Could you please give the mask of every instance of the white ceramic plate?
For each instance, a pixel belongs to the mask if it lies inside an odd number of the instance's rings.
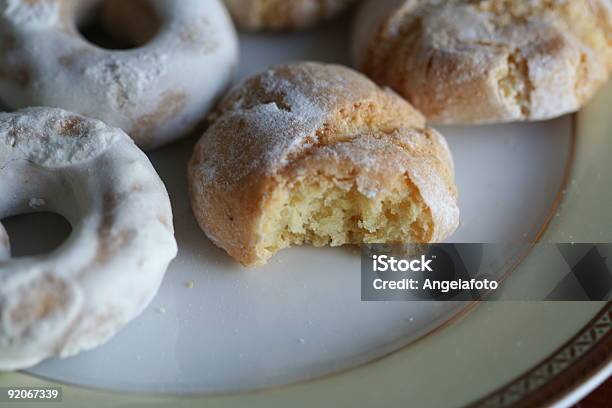
[[[28,371],[26,375],[0,377],[0,383],[37,382],[32,375],[65,385],[150,395],[229,395],[206,402],[271,405],[287,400],[314,401],[327,396],[340,404],[358,401],[418,401],[429,406],[449,406],[471,402],[522,374],[576,333],[604,306],[600,304],[492,304],[480,307],[463,322],[446,330],[436,330],[465,312],[466,304],[422,302],[361,303],[359,257],[355,250],[296,248],[283,251],[265,267],[251,270],[238,267],[224,252],[214,247],[198,229],[188,203],[185,173],[194,138],[150,154],[171,195],[180,252],[168,271],[160,293],[145,313],[103,347],[66,360],[50,360]],[[452,242],[506,242],[540,237],[555,214],[575,157],[576,115],[539,123],[441,129],[448,139],[455,157],[462,223]],[[314,60],[347,64],[348,25],[346,21],[306,34],[241,36],[242,58],[237,80],[271,65],[296,60]],[[31,218],[21,216],[6,223],[12,237],[28,237],[34,227],[45,237],[40,243],[43,248],[62,239],[61,223],[55,218],[33,227]],[[118,403],[147,404],[152,398],[102,394]],[[71,403],[103,395],[70,388]],[[537,319],[552,319],[544,338],[529,338],[544,322]],[[16,252],[31,253],[33,245],[24,239],[16,239]],[[367,389],[365,378],[373,379],[368,399],[359,393]],[[350,395],[338,394],[337,386],[352,390]],[[189,405],[196,400],[181,398],[172,401]],[[449,331],[457,336],[457,343],[448,343]],[[454,360],[459,365],[436,371]],[[244,391],[274,389],[253,395]],[[601,223],[589,233],[600,233]],[[433,332],[411,347],[406,346]],[[471,361],[481,354],[484,361]],[[595,240],[586,232],[585,241]],[[566,318],[553,320],[561,312]]]

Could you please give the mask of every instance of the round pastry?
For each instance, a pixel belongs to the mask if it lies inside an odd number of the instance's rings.
[[[405,97],[432,122],[448,124],[466,124],[548,119],[578,110],[609,77],[612,67],[612,3],[608,0],[527,0],[523,1],[501,0],[386,0],[382,2],[371,0],[363,6],[356,21],[353,53],[357,67],[380,84],[389,86]]]
[[[214,121],[197,145],[189,165],[189,180],[193,210],[201,227],[211,240],[244,265],[261,265],[281,248],[308,243],[317,246],[369,243],[435,242],[445,239],[457,228],[459,217],[452,159],[447,144],[441,135],[425,125],[424,117],[393,92],[381,89],[361,74],[344,67],[314,63],[298,63],[271,69],[244,82],[226,96],[213,117]]]
[[[283,0],[224,0],[234,19],[240,28],[253,31],[268,30],[297,30],[309,28],[325,20],[331,19],[346,9],[356,0],[293,0],[289,1]]]
[[[31,202],[35,198],[38,210],[55,212],[65,217],[72,226],[72,235],[62,246],[47,255],[0,260],[0,370],[20,369],[31,366],[50,356],[69,356],[103,343],[127,323],[141,313],[156,293],[169,263],[178,253],[173,231],[170,201],[164,186],[147,158],[125,133],[100,122],[58,109],[36,108],[10,114],[0,113],[0,218],[32,211]]]
[[[228,84],[238,55],[237,38],[229,16],[220,0],[129,0],[85,0],[81,1],[65,0],[30,1],[26,0],[0,0],[0,100],[12,109],[34,106],[51,106],[65,109],[102,120],[110,125],[122,128],[143,148],[152,149],[184,136],[196,126]],[[89,21],[97,21],[112,37],[128,42],[137,47],[129,50],[111,50],[101,48],[86,40],[78,28]]]

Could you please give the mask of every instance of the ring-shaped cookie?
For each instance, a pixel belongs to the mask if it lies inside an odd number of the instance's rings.
[[[220,0],[129,0],[86,0],[82,1],[64,0],[29,1],[25,0],[0,0],[0,100],[13,110],[31,106],[52,106],[99,119],[112,126],[121,128],[133,138],[141,148],[150,149],[166,144],[184,136],[197,125],[229,82],[238,57],[237,37],[229,16]],[[87,41],[79,31],[80,22],[91,20],[94,12],[106,30],[142,46],[126,50],[103,49]]]
[[[125,133],[100,122],[58,109],[37,108],[11,113],[0,113],[0,218],[32,211],[31,202],[35,198],[38,210],[58,213],[66,218],[72,226],[72,233],[66,242],[50,254],[0,260],[0,370],[22,369],[51,356],[69,356],[103,343],[143,310],[155,295],[169,263],[178,253],[173,231],[170,201],[164,186],[148,159]]]

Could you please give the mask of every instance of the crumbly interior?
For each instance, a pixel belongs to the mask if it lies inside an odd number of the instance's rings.
[[[529,117],[531,113],[531,93],[534,87],[529,78],[529,69],[527,61],[522,55],[518,49],[509,54],[507,62],[508,70],[506,74],[498,80],[499,90],[506,99],[514,101],[520,112],[525,117]]]
[[[279,250],[293,245],[310,244],[317,246],[369,243],[394,243],[421,242],[425,239],[426,231],[431,229],[431,217],[424,204],[409,184],[399,184],[385,192],[381,192],[374,197],[369,197],[358,191],[355,186],[349,188],[334,179],[319,177],[311,177],[277,189],[273,194],[259,225],[260,239],[257,250],[258,255],[266,260]]]
[[[549,19],[548,22],[555,22],[562,32],[571,33],[581,42],[595,52],[608,69],[612,69],[612,33],[609,21],[606,17],[601,5],[576,0],[564,1],[549,0],[529,1],[501,0],[470,0],[479,10],[496,15],[496,24],[510,25],[534,16],[552,13],[559,19]],[[508,74],[499,81],[501,93],[508,98],[514,99],[519,107],[523,116],[530,117],[530,93],[534,89],[529,79],[529,66],[521,54],[520,50],[516,49],[508,55]],[[579,75],[576,86],[576,94],[581,99],[586,99],[590,94],[586,78],[586,54],[582,52]]]

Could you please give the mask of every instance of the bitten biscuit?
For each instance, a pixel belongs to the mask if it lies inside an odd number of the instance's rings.
[[[225,0],[226,5],[239,27],[246,30],[257,31],[265,30],[274,31],[307,29],[325,20],[331,19],[348,8],[348,6],[356,0],[235,0]]]
[[[607,81],[612,70],[612,3],[608,0],[448,0],[373,0],[365,4],[356,21],[353,52],[356,66],[380,84],[389,86],[405,97],[432,122],[448,124],[466,124],[548,119],[578,110]]]
[[[444,240],[456,229],[459,219],[452,158],[446,142],[435,130],[425,127],[424,117],[391,91],[381,89],[361,74],[344,67],[314,63],[298,63],[270,69],[248,80],[229,93],[221,103],[213,123],[197,145],[189,165],[189,181],[193,210],[200,225],[211,240],[244,265],[263,265],[273,254],[285,247],[307,243],[317,246],[369,243],[430,242]]]

